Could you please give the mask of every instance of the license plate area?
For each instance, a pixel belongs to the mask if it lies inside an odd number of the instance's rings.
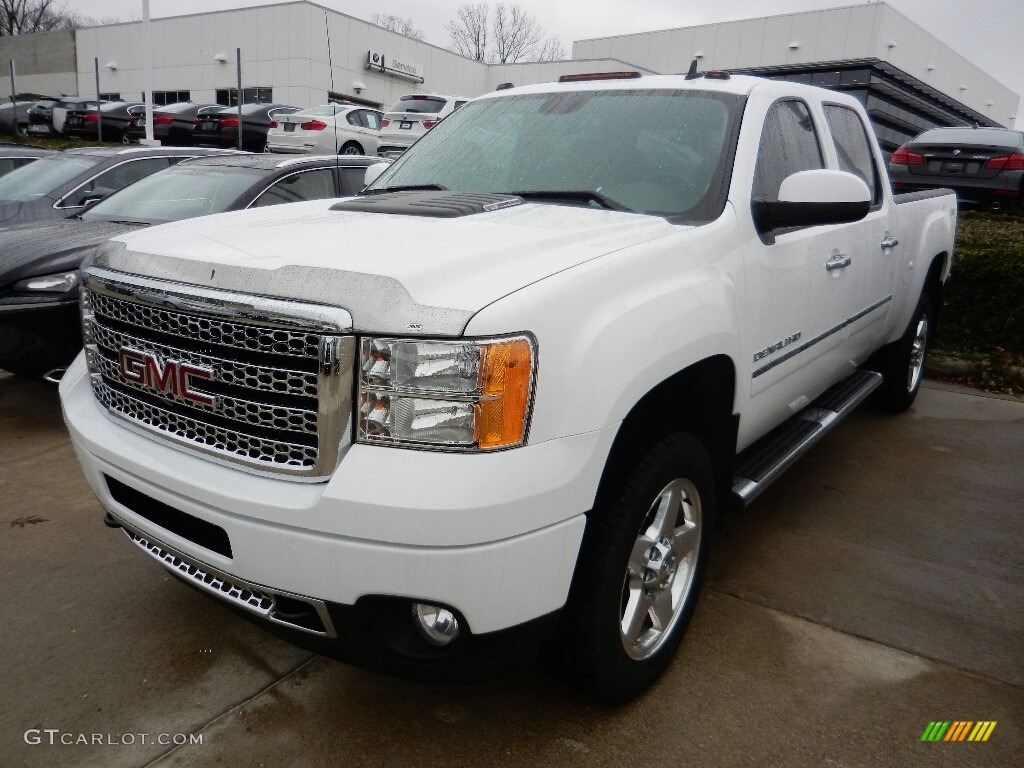
[[[412,121],[401,121],[399,125],[399,129],[410,130],[412,127]]]
[[[949,173],[963,173],[966,164],[962,161],[946,161],[943,165],[943,171]]]
[[[283,128],[284,132],[291,133],[295,131],[296,127],[295,123],[284,123]]]
[[[211,131],[216,129],[216,123],[211,121],[202,122],[200,128],[204,131]]]

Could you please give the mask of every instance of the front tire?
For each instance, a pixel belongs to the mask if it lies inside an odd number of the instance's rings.
[[[357,142],[351,141],[343,145],[339,150],[339,155],[364,155],[363,149]]]
[[[883,383],[876,391],[875,402],[886,410],[897,414],[906,410],[913,404],[919,391],[924,374],[929,342],[933,329],[934,308],[927,293],[922,293],[909,326],[900,340],[880,350],[873,364],[868,366],[883,374]]]
[[[623,469],[607,485],[590,515],[570,595],[553,649],[577,686],[589,694],[616,703],[628,701],[646,690],[670,663],[695,609],[706,568],[714,516],[714,485],[710,459],[702,444],[691,434],[671,434],[648,446],[638,446]]]

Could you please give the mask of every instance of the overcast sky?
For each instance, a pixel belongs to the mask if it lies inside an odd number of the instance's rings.
[[[559,37],[568,55],[574,40],[693,25],[857,4],[848,0],[708,0],[704,2],[674,0],[513,0],[533,14],[548,34]],[[1024,54],[1021,43],[1024,26],[1024,0],[885,0],[889,4],[1020,95],[1024,96]],[[424,31],[426,41],[447,48],[448,40],[445,24],[454,17],[463,0],[319,0],[319,4],[368,21],[373,13],[391,14],[412,19],[416,26]],[[156,17],[268,4],[279,0],[150,0],[151,16]],[[93,17],[114,17],[126,21],[141,18],[142,0],[62,0],[68,8]],[[1024,128],[1024,103],[1015,125]]]

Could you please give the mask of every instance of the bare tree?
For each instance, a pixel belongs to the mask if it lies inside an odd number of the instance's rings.
[[[535,18],[526,12],[520,5],[514,4],[507,6],[500,2],[496,8],[493,24],[494,46],[495,44],[494,57],[499,63],[515,63],[533,56],[542,36],[542,31]]]
[[[546,39],[537,52],[536,61],[561,61],[566,59],[567,55],[565,50],[560,41],[557,37],[552,36]]]
[[[83,18],[74,13],[67,11],[64,5],[53,0],[0,0],[0,37],[61,29],[69,29],[82,26]]]
[[[423,31],[415,27],[413,20],[393,15],[377,14],[373,14],[371,18],[372,23],[391,31],[419,40],[423,40],[424,36]]]
[[[485,1],[475,5],[465,4],[459,7],[457,11],[457,18],[445,25],[450,37],[450,49],[459,54],[478,61],[486,61],[488,52],[487,45],[489,6]]]
[[[509,63],[536,61],[552,61],[564,59],[566,55],[565,51],[557,37],[544,38],[544,31],[535,18],[517,4],[498,3],[494,11],[492,24],[488,25],[488,19],[491,15],[488,2],[481,2],[474,5],[465,4],[458,8],[458,17],[447,25],[451,41],[450,50],[478,61]],[[489,35],[494,47],[489,47]]]

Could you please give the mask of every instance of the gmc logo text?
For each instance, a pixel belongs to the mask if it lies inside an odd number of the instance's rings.
[[[167,360],[163,362],[155,355],[128,348],[121,348],[119,352],[119,373],[124,380],[161,392],[177,396],[190,401],[210,406],[214,405],[214,397],[192,390],[192,383],[194,379],[214,380],[214,372],[211,368],[196,366],[179,361]]]

